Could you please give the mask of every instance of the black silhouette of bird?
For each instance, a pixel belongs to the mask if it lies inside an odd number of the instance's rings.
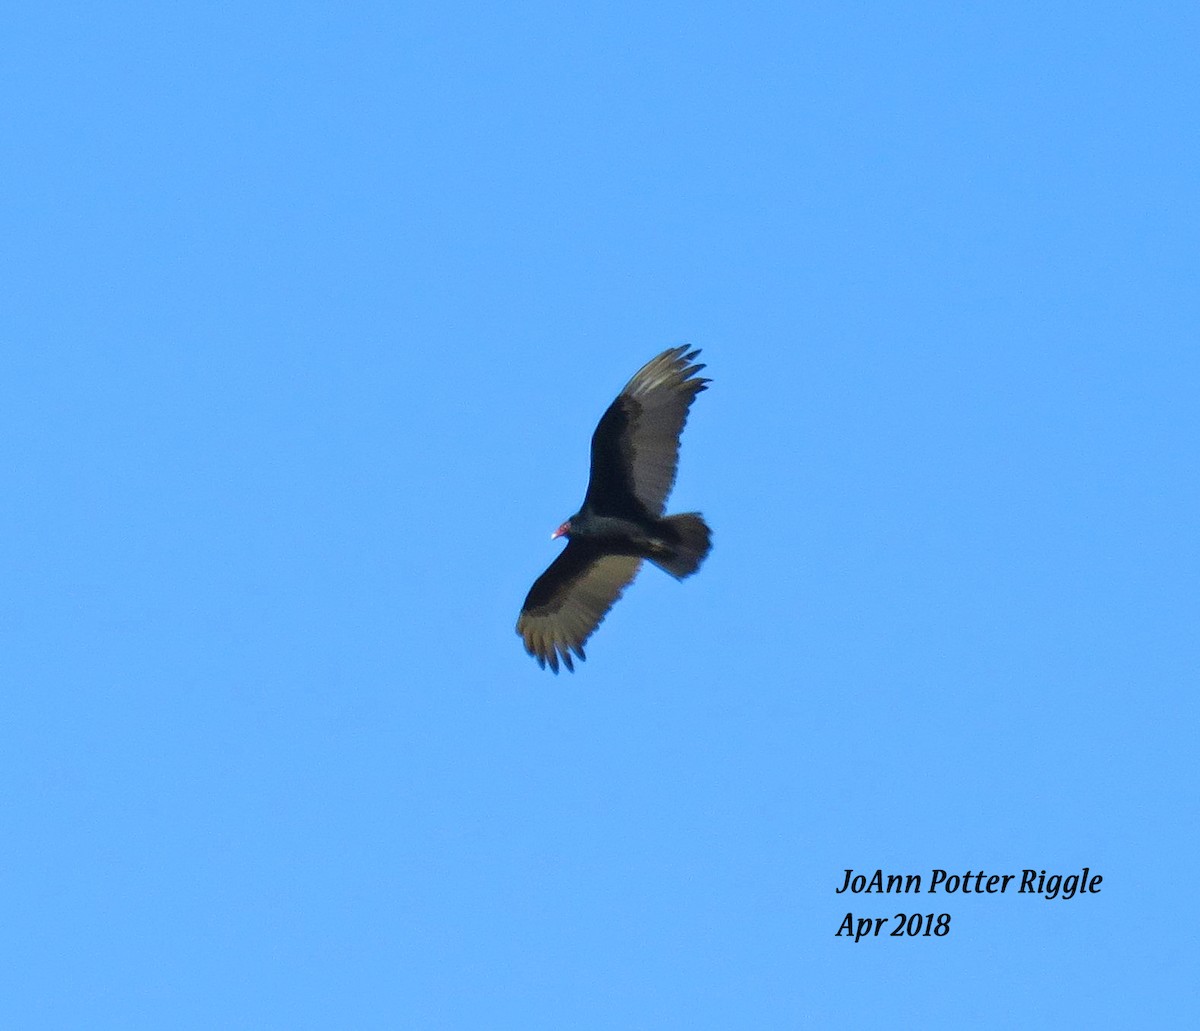
[[[551,538],[568,537],[567,546],[531,587],[515,627],[528,653],[557,674],[560,662],[573,672],[572,654],[585,660],[584,644],[637,573],[644,558],[680,580],[696,572],[711,548],[711,530],[698,512],[664,516],[665,503],[676,478],[680,437],[692,402],[710,381],[697,375],[706,366],[693,362],[700,352],[681,346],[663,352],[640,369],[603,415],[592,437],[590,478],[582,507],[553,533]]]

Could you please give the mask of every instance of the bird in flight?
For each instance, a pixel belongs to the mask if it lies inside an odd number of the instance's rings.
[[[700,351],[681,346],[665,351],[640,368],[603,415],[592,437],[590,478],[582,507],[551,535],[569,539],[566,547],[531,587],[515,627],[528,653],[557,674],[560,663],[574,671],[572,654],[584,661],[584,644],[637,573],[644,558],[681,581],[696,571],[711,549],[711,531],[698,512],[664,516],[665,503],[675,481],[681,434],[692,402],[710,381],[697,375],[705,366],[694,362]]]

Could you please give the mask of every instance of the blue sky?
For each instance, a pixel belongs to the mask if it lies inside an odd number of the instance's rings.
[[[1189,878],[1196,818],[1198,243],[1197,10],[1190,4],[419,5],[13,4],[3,13],[0,269],[0,563],[0,1024],[22,1028],[1170,1027],[1195,1019],[1196,894]],[[716,533],[711,559],[683,586],[649,568],[601,627],[579,672],[554,678],[528,659],[512,629],[525,590],[560,548],[547,536],[581,501],[591,429],[622,383],[653,354],[684,341],[702,349],[713,384],[692,410],[672,509],[702,509]],[[1085,898],[836,896],[845,869],[1079,872],[1102,874],[1102,893]],[[946,938],[835,939],[843,917],[949,911]]]

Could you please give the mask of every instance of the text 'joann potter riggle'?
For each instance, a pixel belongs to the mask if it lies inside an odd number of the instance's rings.
[[[942,869],[933,869],[927,881],[919,874],[885,874],[880,868],[869,874],[856,873],[852,868],[846,868],[844,881],[835,893],[919,893],[923,890],[929,894],[991,894],[1006,893],[1014,881],[1020,880],[1015,893],[1041,895],[1048,899],[1069,900],[1076,895],[1099,893],[1102,876],[1091,872],[1089,867],[1084,867],[1079,874],[1047,874],[1045,870],[1023,869],[1019,874],[989,874],[985,871],[968,870],[962,874],[952,874]]]

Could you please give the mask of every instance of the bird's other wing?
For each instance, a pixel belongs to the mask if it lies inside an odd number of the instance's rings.
[[[535,583],[529,591],[515,629],[523,637],[526,651],[535,658],[543,669],[548,662],[553,672],[558,673],[560,661],[570,670],[574,670],[572,651],[582,660],[586,658],[583,645],[636,574],[641,560],[637,557],[605,553],[592,543],[574,538]]]
[[[602,417],[592,437],[590,477],[584,507],[599,513],[623,516],[661,516],[676,477],[680,437],[692,402],[710,381],[697,375],[705,366],[693,362],[700,352],[683,346],[664,351],[637,372]]]

